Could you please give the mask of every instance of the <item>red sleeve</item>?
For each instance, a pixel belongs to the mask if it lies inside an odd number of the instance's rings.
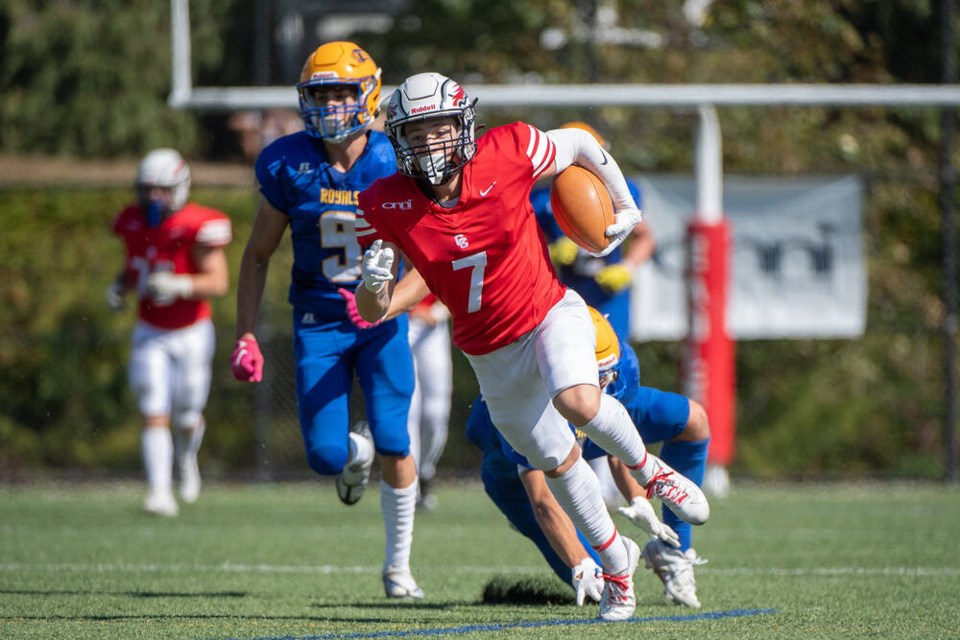
[[[221,211],[189,202],[177,216],[182,215],[193,241],[195,245],[203,247],[221,247],[227,245],[232,239],[232,226],[229,217]]]
[[[511,133],[518,153],[504,154],[500,157],[511,158],[516,157],[518,161],[523,162],[530,171],[534,181],[540,178],[544,171],[550,167],[556,158],[556,149],[555,145],[544,132],[528,124],[521,122],[517,122],[498,128]]]

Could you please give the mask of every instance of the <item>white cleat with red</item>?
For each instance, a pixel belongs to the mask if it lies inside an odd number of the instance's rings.
[[[636,606],[633,582],[633,577],[639,562],[641,551],[637,544],[631,539],[624,536],[620,536],[628,551],[628,569],[626,573],[614,576],[604,573],[604,588],[601,596],[599,618],[606,621],[621,621],[626,620],[633,616]]]
[[[684,521],[693,525],[701,525],[706,522],[710,514],[709,504],[703,491],[693,482],[684,476],[678,473],[668,465],[652,454],[648,454],[655,464],[655,471],[651,479],[646,483],[639,478],[636,470],[632,470],[634,476],[647,490],[647,498],[657,497],[674,513]]]

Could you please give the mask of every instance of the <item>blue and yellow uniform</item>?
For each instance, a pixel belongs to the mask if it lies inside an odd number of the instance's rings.
[[[294,255],[288,299],[293,308],[298,411],[308,462],[319,475],[338,475],[348,459],[349,401],[355,374],[366,399],[367,417],[378,454],[390,456],[407,456],[410,444],[406,423],[414,383],[412,358],[407,339],[407,320],[405,315],[368,329],[358,329],[348,318],[345,301],[337,291],[342,288],[352,291],[360,282],[360,249],[355,237],[354,226],[358,193],[380,178],[396,172],[395,152],[384,134],[371,131],[362,155],[345,174],[332,167],[323,145],[305,131],[282,137],[263,150],[254,167],[262,195],[274,208],[289,215]]]

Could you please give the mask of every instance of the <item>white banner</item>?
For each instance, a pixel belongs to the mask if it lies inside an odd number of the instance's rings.
[[[867,282],[861,231],[863,186],[855,175],[835,178],[789,178],[724,177],[724,214],[731,223],[731,277],[727,313],[727,330],[733,339],[784,338],[848,338],[862,336],[866,320]],[[644,219],[649,223],[658,246],[654,258],[636,271],[631,296],[631,337],[636,340],[677,340],[686,336],[688,323],[684,270],[686,266],[686,226],[693,219],[696,200],[693,177],[654,175],[634,178],[641,188]]]

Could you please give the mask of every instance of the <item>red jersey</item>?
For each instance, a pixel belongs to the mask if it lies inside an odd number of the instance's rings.
[[[532,185],[555,160],[555,146],[543,132],[522,122],[494,128],[478,140],[476,154],[462,169],[462,191],[456,205],[449,208],[439,205],[421,191],[415,179],[398,173],[379,180],[360,194],[355,233],[364,251],[378,238],[397,245],[421,274],[431,291],[446,305],[452,315],[454,344],[470,355],[483,355],[513,342],[540,323],[565,292],[551,264],[544,237],[535,217],[529,197]]]
[[[178,299],[164,306],[158,305],[146,295],[147,277],[154,272],[166,271],[178,274],[192,274],[198,271],[192,254],[195,247],[220,247],[229,243],[232,236],[231,222],[224,213],[189,202],[181,209],[168,217],[159,225],[152,228],[147,226],[145,215],[139,205],[130,205],[118,214],[113,223],[113,231],[123,239],[126,251],[125,279],[128,284],[136,287],[139,299],[139,318],[158,328],[175,329],[185,327],[212,315],[208,300]]]

